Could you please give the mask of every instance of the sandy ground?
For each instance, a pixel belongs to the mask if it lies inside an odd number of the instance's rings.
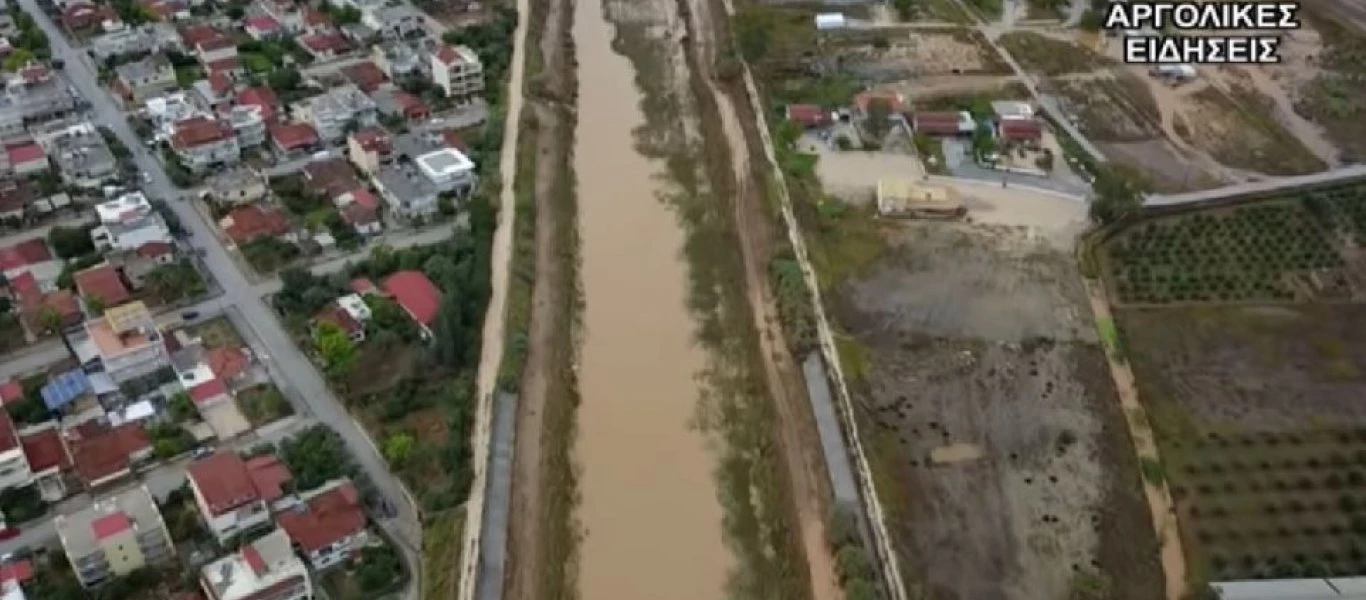
[[[844,286],[836,302],[840,323],[867,350],[867,368],[858,393],[876,430],[883,494],[890,497],[893,532],[912,581],[933,598],[1003,598],[1025,600],[1066,597],[1078,577],[1102,576],[1110,581],[1110,598],[1160,598],[1160,571],[1142,536],[1150,536],[1131,452],[1118,428],[1121,418],[1069,248],[1084,221],[1084,205],[1053,197],[1029,197],[1014,190],[963,187],[973,223],[906,223],[890,256],[867,276]],[[956,444],[972,444],[982,451],[981,458],[931,467],[929,455]]]

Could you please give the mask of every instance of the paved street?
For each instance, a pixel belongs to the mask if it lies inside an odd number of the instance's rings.
[[[393,500],[398,512],[396,518],[381,523],[398,542],[398,546],[414,574],[420,568],[421,528],[416,509],[397,477],[391,473],[374,444],[333,395],[320,374],[294,345],[275,317],[235,265],[209,226],[186,202],[168,202],[186,227],[205,249],[204,263],[225,290],[220,305],[234,307],[254,329],[276,366],[275,375],[285,377],[285,383],[298,392],[294,397],[303,399],[297,410],[336,430],[381,493]],[[100,86],[83,53],[73,48],[59,29],[33,0],[20,0],[20,5],[31,14],[50,40],[53,58],[65,60],[65,73],[82,96],[91,103],[95,120],[109,127],[125,145],[134,149],[134,157],[142,171],[150,175],[151,183],[144,188],[150,197],[172,199],[180,193],[169,181],[160,164],[146,151],[143,143],[131,130],[124,115]],[[416,598],[417,577],[413,577],[405,596]]]

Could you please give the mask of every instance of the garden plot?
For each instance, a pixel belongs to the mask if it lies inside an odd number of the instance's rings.
[[[1366,236],[1366,187],[1358,185],[1305,193],[1298,198],[1229,207],[1148,220],[1124,230],[1105,244],[1103,256],[1115,300],[1120,304],[1160,304],[1214,302],[1280,302],[1318,299],[1360,300],[1366,292],[1366,266],[1361,248]]]
[[[1124,340],[1166,463],[1163,469],[1176,501],[1190,572],[1205,580],[1365,574],[1366,548],[1361,542],[1366,522],[1366,407],[1359,400],[1366,392],[1366,350],[1356,333],[1366,326],[1366,308],[1349,304],[1305,304],[1273,307],[1201,307],[1122,309],[1117,313]]]
[[[1161,573],[1133,456],[1066,241],[1049,229],[938,223],[910,223],[901,231],[887,257],[861,279],[844,284],[836,295],[835,315],[853,340],[844,344],[855,395],[866,411],[880,492],[886,497],[893,537],[910,580],[932,597],[1033,599],[1066,597],[1077,589],[1101,589],[1103,598],[1157,599],[1162,595]]]
[[[1209,154],[1225,166],[1270,175],[1297,175],[1317,172],[1326,168],[1326,164],[1311,152],[1301,140],[1284,129],[1271,114],[1267,99],[1251,88],[1239,87],[1226,91],[1211,86],[1187,95],[1189,103],[1182,118],[1191,133],[1187,138],[1190,143]]]
[[[1144,82],[1133,73],[1126,71],[1111,72],[1106,71],[1083,77],[1057,78],[1048,81],[1048,90],[1068,100],[1068,107],[1080,121],[1088,139],[1097,142],[1126,142],[1159,138],[1162,132],[1158,124],[1160,118],[1156,101]]]

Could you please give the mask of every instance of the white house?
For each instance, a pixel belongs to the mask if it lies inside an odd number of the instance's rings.
[[[313,596],[313,586],[306,566],[293,552],[289,538],[283,531],[277,530],[244,546],[237,552],[208,564],[201,569],[200,578],[201,588],[209,600],[307,600]]]
[[[446,92],[447,96],[459,98],[483,93],[484,88],[483,67],[478,55],[471,49],[465,46],[443,45],[431,54],[431,79]]]

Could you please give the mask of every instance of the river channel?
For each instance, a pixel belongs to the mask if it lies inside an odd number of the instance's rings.
[[[579,519],[585,533],[580,549],[579,591],[582,598],[594,600],[709,600],[722,598],[731,557],[722,538],[722,510],[717,499],[713,471],[717,457],[708,449],[703,433],[690,426],[700,396],[695,376],[704,365],[705,352],[694,343],[695,323],[686,305],[688,266],[680,251],[685,235],[673,211],[657,198],[663,165],[636,152],[632,131],[643,123],[633,64],[610,48],[615,28],[604,19],[601,0],[578,0],[573,29],[578,66],[578,116],[574,153],[581,240],[584,339],[581,350],[579,427],[575,459],[581,467]]]

